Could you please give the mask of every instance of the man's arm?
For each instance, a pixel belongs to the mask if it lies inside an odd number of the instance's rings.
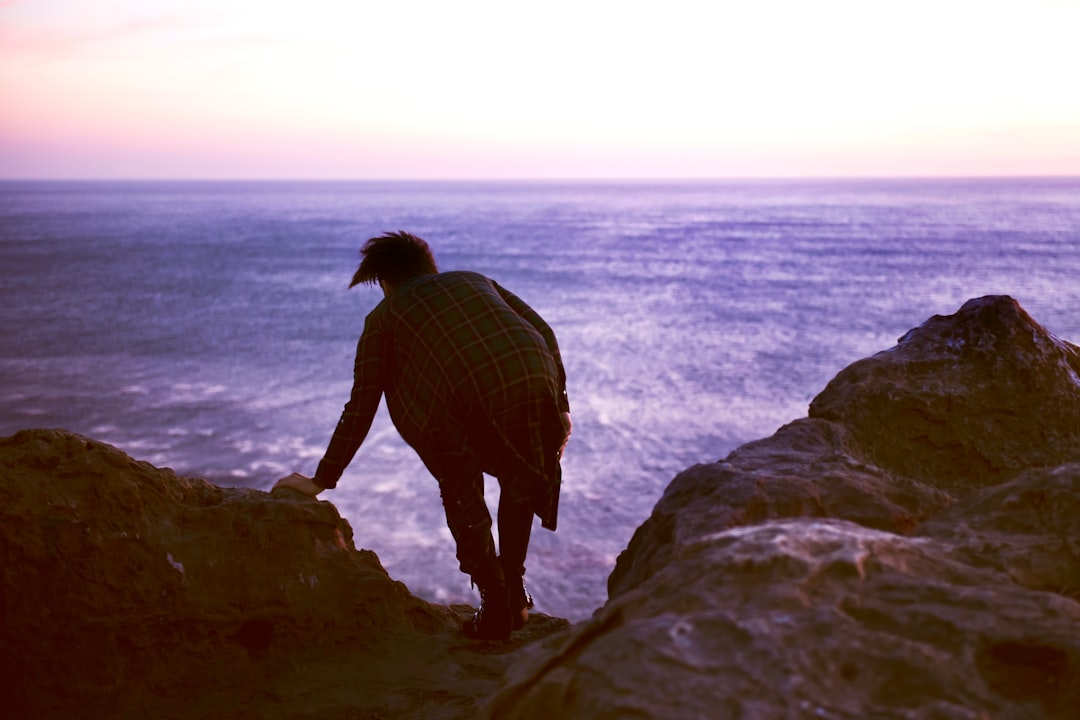
[[[320,462],[313,481],[316,486],[326,489],[334,488],[344,470],[352,460],[369,431],[383,391],[383,377],[385,361],[381,354],[383,345],[377,324],[369,315],[358,343],[354,368],[354,382],[349,401],[345,405],[341,416],[323,458]]]

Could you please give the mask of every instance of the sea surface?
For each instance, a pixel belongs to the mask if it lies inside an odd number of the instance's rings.
[[[935,314],[953,314],[969,297],[1010,294],[1039,322],[1062,339],[1080,344],[1080,179],[491,183],[463,182],[0,182],[0,437],[31,427],[61,427],[116,445],[136,458],[223,485],[266,489],[289,472],[313,473],[349,393],[355,344],[365,316],[382,297],[376,288],[347,289],[363,240],[388,230],[407,229],[429,240],[443,269],[471,269],[487,274],[530,303],[553,326],[562,346],[575,429],[565,457],[560,529],[554,534],[535,526],[527,577],[540,611],[579,620],[601,605],[616,558],[676,473],[694,464],[711,462],[801,416],[829,380],[851,362],[894,346],[898,337]],[[435,482],[397,435],[382,407],[370,434],[337,490],[323,494],[352,524],[357,545],[376,551],[390,573],[421,597],[442,603],[478,601],[458,569]],[[498,484],[488,482],[493,507]]]

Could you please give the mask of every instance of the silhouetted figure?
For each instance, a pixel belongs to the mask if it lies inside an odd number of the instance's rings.
[[[439,273],[428,243],[410,233],[400,232],[369,239],[361,249],[362,261],[350,285],[379,283],[386,297],[368,315],[357,347],[353,390],[313,479],[292,475],[277,484],[313,496],[335,485],[367,435],[383,393],[395,427],[438,481],[450,531],[455,539],[460,567],[481,590],[482,606],[462,630],[471,637],[503,641],[526,621],[532,602],[522,580],[534,513],[545,528],[555,531],[561,478],[560,460],[571,430],[565,373],[555,335],[545,321],[528,305],[487,277],[469,271]],[[501,552],[497,555],[484,495],[483,472],[498,478],[501,489],[497,517]]]

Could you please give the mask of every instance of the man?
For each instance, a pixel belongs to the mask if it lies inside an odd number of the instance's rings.
[[[473,272],[439,272],[427,242],[411,234],[398,231],[367,240],[361,251],[362,261],[350,285],[379,283],[385,298],[368,314],[357,348],[352,392],[313,479],[294,474],[277,483],[312,496],[335,486],[367,434],[383,393],[394,425],[438,481],[449,528],[455,540],[460,568],[481,589],[481,609],[462,627],[469,637],[504,641],[526,621],[532,602],[522,580],[534,513],[552,532],[556,529],[562,453],[571,432],[565,373],[554,332],[534,310],[490,279]],[[501,553],[496,554],[484,493],[484,472],[497,477],[501,488],[497,519]]]

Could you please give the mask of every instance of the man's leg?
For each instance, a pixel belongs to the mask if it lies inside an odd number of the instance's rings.
[[[524,585],[525,561],[530,540],[533,514],[530,503],[525,498],[518,496],[508,488],[509,483],[500,482],[500,499],[498,511],[498,517],[500,560],[509,594],[511,612],[514,628],[520,627],[527,621],[529,608],[534,604]]]
[[[510,610],[504,574],[496,553],[491,531],[492,523],[483,495],[483,476],[480,472],[445,475],[439,479],[440,489],[448,526],[455,540],[460,569],[471,577],[480,590],[482,598],[481,608],[463,627],[464,632],[471,637],[504,641],[509,635],[511,628]]]
[[[526,498],[516,497],[504,487],[500,493],[500,501],[498,511],[499,546],[501,563],[509,581],[524,574],[524,566],[531,534],[533,512]]]
[[[492,574],[491,566],[496,553],[491,532],[492,522],[484,499],[483,476],[479,472],[456,475],[446,475],[438,480],[447,523],[456,544],[456,553],[461,571],[471,576],[474,583],[478,584]]]
[[[525,564],[534,515],[539,515],[549,529],[555,530],[559,481],[559,451],[563,438],[563,426],[556,400],[543,396],[513,407],[485,425],[477,445],[485,448],[484,469],[498,478],[501,490],[498,515],[500,559],[510,597],[510,608],[516,629],[526,622],[533,601],[524,585]]]

